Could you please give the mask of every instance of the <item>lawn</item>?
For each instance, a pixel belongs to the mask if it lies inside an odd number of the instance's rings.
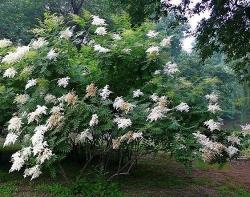
[[[223,166],[206,164],[201,161],[195,161],[193,172],[187,172],[183,167],[168,156],[159,154],[157,155],[151,155],[141,160],[129,176],[122,176],[118,177],[110,183],[104,180],[104,176],[98,167],[94,174],[86,171],[84,177],[76,183],[70,185],[66,183],[63,178],[59,175],[52,179],[49,174],[44,174],[39,179],[32,181],[23,178],[21,173],[8,173],[9,166],[5,159],[5,164],[0,166],[0,197],[14,197],[19,196],[32,197],[49,196],[50,197],[90,196],[94,197],[101,196],[114,196],[141,197],[188,196],[192,197],[199,196],[233,196],[245,197],[250,196],[250,191],[236,180],[232,177],[226,175],[231,170],[229,163]],[[79,170],[78,164],[67,161],[65,161],[63,165],[68,176],[73,180]],[[217,177],[213,179],[213,173]],[[0,152],[1,156],[4,154]]]

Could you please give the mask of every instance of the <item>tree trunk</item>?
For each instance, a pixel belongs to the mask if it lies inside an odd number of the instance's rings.
[[[71,8],[72,6],[73,12],[74,14],[79,15],[81,12],[84,2],[84,0],[70,0]]]

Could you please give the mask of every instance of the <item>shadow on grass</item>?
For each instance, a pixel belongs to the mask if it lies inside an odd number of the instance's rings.
[[[110,183],[103,181],[98,178],[94,178],[93,168],[86,172],[81,182],[77,183],[72,182],[72,185],[66,184],[62,177],[58,175],[53,179],[48,173],[44,173],[39,179],[32,181],[22,178],[22,172],[14,173],[8,173],[10,165],[9,162],[0,165],[0,197],[28,196],[37,197],[43,196],[54,197],[88,196],[95,197],[117,197],[123,196],[118,187],[120,187],[125,196],[144,197],[184,196],[196,197],[205,196],[239,196],[246,197],[250,195],[241,185],[235,184],[235,182],[219,183],[204,177],[194,177],[186,172],[184,168],[166,155],[154,155],[146,158],[139,162],[137,166],[133,170],[130,175],[117,177]],[[80,168],[79,164],[66,160],[63,164],[65,171],[72,181],[76,179]],[[198,170],[211,169],[224,170],[228,170],[228,164],[224,166],[210,165],[198,161],[194,163]],[[108,194],[107,193],[107,187],[115,187]],[[76,190],[77,190],[88,195],[77,195]],[[97,195],[96,190],[99,190]]]

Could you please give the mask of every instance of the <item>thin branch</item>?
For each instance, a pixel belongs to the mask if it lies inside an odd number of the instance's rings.
[[[114,174],[107,180],[111,180],[115,177],[121,175],[129,175],[131,170],[134,165],[136,161],[136,159],[134,159],[131,163],[131,164],[126,172],[121,172],[121,171],[128,166],[126,165],[130,163],[129,162],[122,168],[118,171],[116,171],[118,172]]]
[[[91,155],[90,159],[86,162],[82,168],[79,173],[79,177],[78,175],[77,179],[78,180],[82,177],[83,173],[93,159],[95,157]]]
[[[66,173],[63,167],[59,161],[59,165],[60,171],[67,184],[70,184],[70,181],[66,174]]]

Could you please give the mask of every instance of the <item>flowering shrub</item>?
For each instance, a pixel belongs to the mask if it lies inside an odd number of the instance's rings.
[[[221,122],[216,122],[217,112],[222,111],[217,103],[218,98],[215,93],[205,96],[209,101],[208,109],[197,115],[198,108],[192,100],[186,89],[177,85],[183,82],[179,66],[171,61],[167,50],[171,43],[171,36],[167,37],[153,30],[156,26],[152,23],[145,23],[141,27],[132,29],[129,25],[127,15],[114,17],[109,26],[107,21],[97,16],[93,16],[85,12],[82,17],[72,16],[66,21],[70,27],[66,26],[63,18],[52,15],[46,14],[44,22],[40,24],[40,28],[34,30],[37,36],[28,46],[20,46],[5,55],[1,61],[4,83],[18,91],[13,101],[16,105],[17,110],[7,124],[8,133],[4,146],[19,142],[23,148],[12,155],[12,166],[9,172],[21,170],[25,166],[24,177],[29,176],[33,179],[39,177],[42,172],[42,168],[47,169],[54,163],[61,160],[76,150],[84,149],[86,162],[82,170],[96,157],[101,157],[105,168],[110,161],[110,156],[115,154],[118,159],[118,170],[110,178],[122,174],[127,174],[138,159],[144,154],[160,150],[173,153],[177,159],[188,165],[199,152],[200,147],[203,159],[210,162],[223,158],[233,157],[238,151],[239,139],[234,136],[229,136],[227,141],[225,132],[220,131]],[[5,49],[9,45],[6,41],[0,41]],[[211,112],[211,119],[205,119],[210,117],[209,112]]]

